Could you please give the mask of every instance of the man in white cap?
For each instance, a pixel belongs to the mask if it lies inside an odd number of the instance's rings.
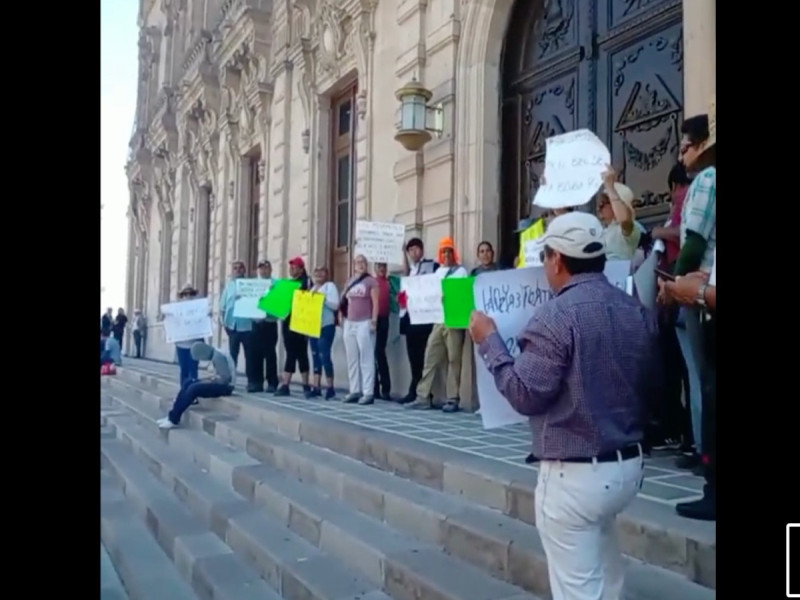
[[[606,251],[602,224],[595,216],[578,211],[555,217],[540,240],[544,270],[556,297],[538,307],[517,340],[521,353],[513,359],[491,318],[477,310],[471,315],[470,332],[497,388],[518,413],[529,416],[535,455],[541,460],[535,499],[536,520],[547,558],[553,600],[620,599],[625,567],[617,541],[616,516],[633,500],[641,486],[643,472],[642,443],[646,418],[646,403],[659,387],[657,316],[605,278]]]

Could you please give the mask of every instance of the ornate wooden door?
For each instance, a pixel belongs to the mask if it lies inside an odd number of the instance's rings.
[[[517,0],[509,29],[503,59],[502,125],[503,129],[500,249],[503,260],[510,261],[518,250],[518,241],[513,232],[519,218],[527,216],[544,166],[545,138],[583,127],[594,130],[609,147],[614,165],[645,205],[637,208],[637,218],[646,222],[662,218],[668,208],[667,174],[677,158],[683,94],[681,0]]]

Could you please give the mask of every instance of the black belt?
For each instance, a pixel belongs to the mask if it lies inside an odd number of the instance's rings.
[[[581,457],[561,459],[561,462],[576,463],[591,463],[595,461],[599,463],[614,462],[618,461],[619,459],[626,460],[634,458],[641,454],[640,446],[638,444],[625,447],[617,451],[611,451],[600,454],[595,457]]]

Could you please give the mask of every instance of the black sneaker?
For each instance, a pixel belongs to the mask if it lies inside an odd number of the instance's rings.
[[[277,397],[286,397],[290,396],[290,392],[289,387],[288,385],[282,385],[276,390],[274,395]]]
[[[540,460],[531,453],[525,459],[525,463],[528,464],[532,464],[538,462]]]
[[[333,387],[329,387],[326,391],[325,396],[325,400],[331,400],[335,398],[336,394],[335,390]]]
[[[693,469],[701,464],[701,456],[695,453],[694,454],[686,455],[678,457],[675,462],[675,466],[680,469],[684,469],[689,470]]]
[[[677,514],[683,517],[691,519],[707,521],[716,521],[716,508],[715,493],[709,493],[709,487],[705,486],[703,498],[699,500],[676,504],[676,510]]]
[[[275,394],[278,388],[274,385],[269,385],[265,390],[265,392],[271,394]]]
[[[263,391],[263,384],[261,385],[252,384],[248,384],[246,388],[247,393],[259,393]]]
[[[414,393],[410,393],[405,396],[399,399],[398,398],[398,403],[404,405],[404,404],[408,404],[414,402],[416,399],[416,394]]]
[[[304,398],[309,399],[313,398],[315,394],[312,387],[304,384],[303,388],[303,392]]]

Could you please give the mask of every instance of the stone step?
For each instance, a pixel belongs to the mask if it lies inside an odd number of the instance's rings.
[[[228,460],[223,470],[211,451],[213,444],[201,431],[209,432],[222,442],[246,451],[252,457],[302,481],[316,485],[326,493],[350,505],[366,515],[381,520],[422,540],[443,548],[449,553],[486,570],[493,576],[543,596],[550,596],[545,555],[536,528],[523,522],[451,494],[447,494],[394,476],[349,458],[310,445],[297,442],[228,414],[197,409],[186,413],[185,420],[197,430],[193,459],[204,467],[219,471],[223,479],[230,481],[232,471],[237,465]],[[670,600],[674,598],[689,600],[709,600],[715,597],[715,592],[673,572],[632,560],[626,579],[625,596],[632,599]],[[165,401],[156,394],[133,392],[120,385],[117,398],[135,410],[156,417],[163,413]],[[174,444],[181,444],[179,434]]]
[[[101,566],[101,587],[100,594],[101,600],[130,600],[127,595],[105,547],[101,540],[100,568]]]
[[[120,439],[136,453],[140,459],[147,462],[151,471],[159,477],[164,485],[172,489],[204,524],[259,573],[263,579],[286,600],[391,600],[387,596],[356,575],[339,561],[326,555],[273,519],[263,510],[250,503],[165,445],[158,435],[141,427],[133,415],[111,417],[112,425]]]
[[[189,585],[183,580],[168,556],[164,553],[121,490],[120,486],[106,473],[101,471],[101,542],[108,551],[112,562],[122,581],[125,591],[123,598],[134,600],[199,600]]]
[[[233,413],[242,416],[245,421],[259,425],[293,439],[350,457],[370,466],[500,511],[509,516],[534,526],[534,504],[535,474],[530,467],[505,463],[435,444],[313,413],[314,402],[293,398],[287,401],[271,399],[262,395],[245,395],[211,400],[202,400],[200,405],[211,408],[213,414]],[[618,523],[621,545],[626,555],[646,563],[672,571],[711,589],[716,588],[716,524],[683,519],[669,508],[638,497],[620,516]],[[168,406],[177,390],[176,384],[170,378],[123,369],[109,389],[131,389],[124,384],[131,383],[145,400]],[[391,411],[383,409],[385,416],[391,418]]]
[[[140,523],[146,522],[153,535],[150,539],[158,546],[174,564],[173,575],[183,577],[183,581],[191,584],[196,595],[157,595],[162,592],[151,585],[142,587],[146,600],[189,598],[199,598],[203,600],[279,600],[280,596],[267,585],[252,568],[244,563],[227,545],[192,516],[185,506],[150,473],[147,466],[120,440],[102,440],[101,453],[108,470],[121,485],[125,497],[134,514],[128,509],[128,519],[132,517]]]
[[[350,507],[268,466],[259,464],[242,452],[238,453],[199,430],[177,429],[167,432],[166,438],[173,456],[169,458],[163,444],[160,449],[151,444],[141,444],[139,452],[148,455],[148,461],[173,465],[184,459],[196,461],[197,465],[208,465],[211,476],[227,484],[230,495],[234,489],[266,509],[279,521],[323,551],[340,558],[399,600],[411,600],[415,598],[436,598],[457,600],[513,598],[519,600],[536,598],[518,588],[492,578],[479,570],[441,552],[439,548],[394,531],[385,524],[366,516]],[[142,424],[123,425],[125,430],[119,436],[137,445],[134,428],[143,429]],[[210,496],[210,489],[186,492],[198,502]],[[149,409],[134,407],[137,420],[141,423]],[[113,417],[109,420],[114,423],[124,419]],[[138,401],[128,398],[127,402],[133,405]],[[139,434],[142,439],[152,433]],[[170,468],[171,477],[176,473]]]

